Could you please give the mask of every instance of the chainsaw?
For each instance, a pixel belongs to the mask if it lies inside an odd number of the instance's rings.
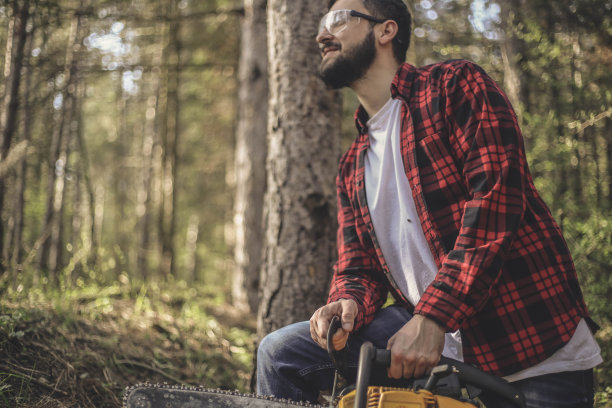
[[[328,353],[336,368],[335,380],[329,405],[323,405],[244,393],[199,387],[176,385],[143,383],[127,388],[124,398],[124,408],[198,408],[202,407],[231,408],[247,407],[258,408],[291,408],[300,407],[323,408],[408,408],[476,408],[480,406],[474,399],[484,390],[492,392],[519,407],[525,408],[524,396],[518,390],[506,381],[481,371],[473,366],[442,356],[441,360],[426,377],[414,380],[409,388],[400,388],[369,385],[373,366],[389,367],[391,360],[390,350],[375,349],[371,342],[367,342],[361,345],[356,384],[347,387],[336,395],[336,387],[339,377],[344,369],[343,357],[345,349],[339,351],[333,350],[332,336],[340,326],[339,319],[333,318],[327,335]]]

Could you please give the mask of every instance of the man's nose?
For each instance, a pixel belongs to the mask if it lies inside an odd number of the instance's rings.
[[[324,28],[323,27],[319,33],[318,33],[316,37],[316,41],[321,44],[323,44],[330,41],[334,37]]]

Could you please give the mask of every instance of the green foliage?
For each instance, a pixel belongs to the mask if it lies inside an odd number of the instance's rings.
[[[519,66],[523,90],[518,110],[523,122],[522,127],[525,138],[531,170],[537,187],[561,226],[573,256],[586,302],[593,317],[602,328],[596,335],[605,362],[596,369],[598,387],[596,406],[609,406],[612,374],[612,314],[608,305],[612,292],[612,279],[609,272],[612,267],[612,186],[611,143],[609,136],[612,125],[612,96],[609,90],[612,79],[611,71],[604,67],[609,66],[611,53],[609,31],[612,22],[609,17],[612,2],[573,1],[570,6],[563,2],[535,1],[507,18],[512,18],[511,31],[505,34],[518,40],[521,54],[514,56]],[[602,24],[590,24],[595,20]]]
[[[568,243],[572,246],[574,261],[579,272],[585,295],[590,309],[598,320],[612,323],[612,311],[609,306],[609,300],[612,296],[612,276],[609,272],[612,268],[612,214],[595,214],[584,221],[569,222],[564,232]]]

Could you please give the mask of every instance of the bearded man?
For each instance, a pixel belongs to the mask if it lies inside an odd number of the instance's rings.
[[[411,24],[409,11],[401,0],[332,0],[316,37],[322,56],[320,75],[331,88],[351,87],[361,103],[355,114],[358,136],[340,161],[337,182],[338,210],[338,256],[327,304],[318,309],[309,321],[294,324],[267,335],[258,347],[258,393],[297,400],[316,401],[319,391],[332,388],[334,368],[326,351],[326,334],[333,315],[341,318],[338,342],[348,342],[348,365],[354,372],[361,343],[367,341],[391,351],[391,365],[387,372],[389,380],[424,376],[444,356],[461,360],[514,383],[525,395],[528,407],[593,407],[593,367],[602,361],[593,333],[597,327],[588,315],[569,250],[554,219],[537,192],[528,169],[522,136],[514,113],[504,93],[482,69],[470,62],[457,60],[416,68],[404,62],[410,39]],[[507,403],[485,393],[480,397],[488,407],[504,407]],[[394,306],[383,308],[389,293],[397,300]]]

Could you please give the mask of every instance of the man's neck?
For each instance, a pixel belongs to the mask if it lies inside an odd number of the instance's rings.
[[[376,114],[385,104],[391,96],[390,87],[399,66],[396,62],[391,63],[376,63],[372,65],[364,77],[351,85],[351,87],[356,93],[360,103],[366,111],[370,117]]]

